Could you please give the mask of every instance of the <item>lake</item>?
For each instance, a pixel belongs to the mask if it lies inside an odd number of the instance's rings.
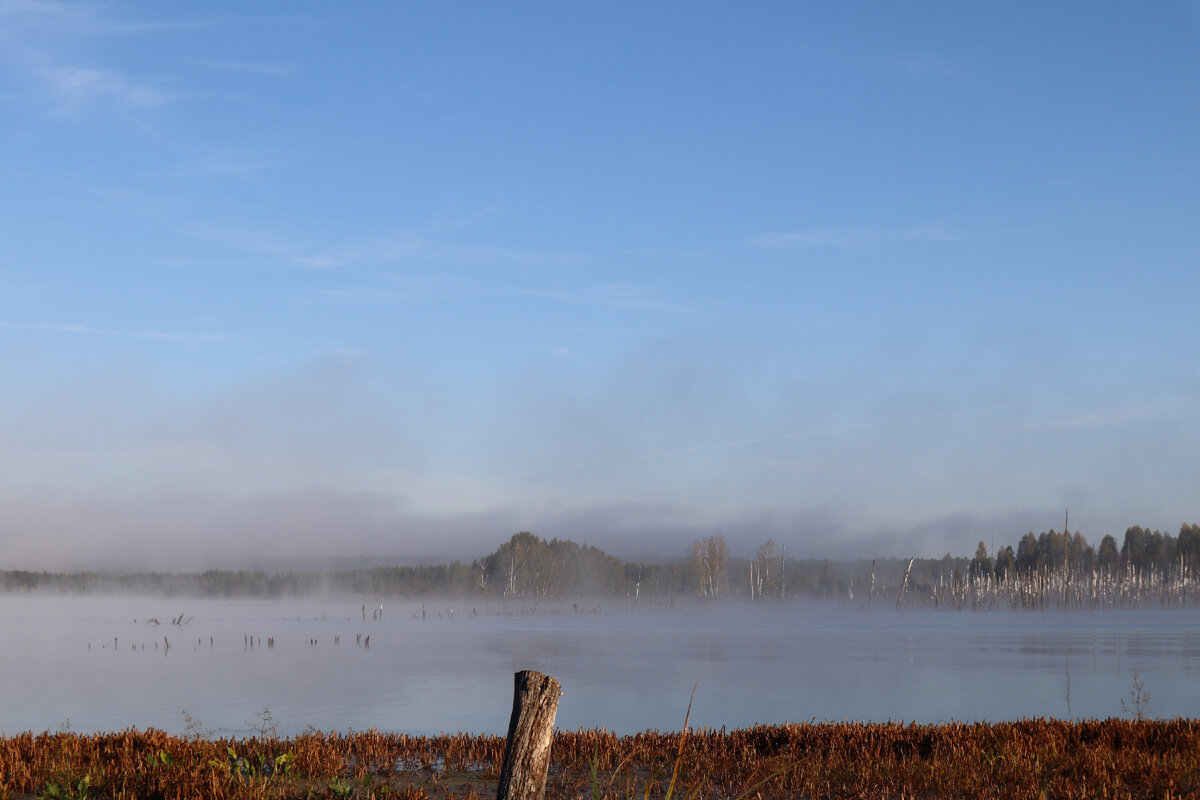
[[[557,718],[559,728],[603,728],[620,733],[680,728],[694,687],[691,724],[717,728],[792,721],[997,721],[1032,717],[1097,718],[1135,714],[1134,673],[1150,697],[1142,712],[1155,717],[1200,717],[1200,609],[1045,612],[898,611],[886,606],[868,611],[808,604],[751,606],[690,603],[650,606],[607,600],[573,603],[425,602],[391,602],[385,599],[382,617],[360,599],[210,600],[100,596],[0,595],[0,675],[0,731],[103,731],[134,727],[241,737],[269,724],[282,736],[308,729],[342,732],[375,728],[417,734],[460,731],[505,734],[511,709],[513,672],[532,668],[554,675],[565,687]]]

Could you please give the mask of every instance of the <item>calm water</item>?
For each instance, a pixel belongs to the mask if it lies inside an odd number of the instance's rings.
[[[526,606],[470,605],[427,604],[423,622],[420,604],[386,604],[382,620],[362,619],[361,600],[309,600],[276,602],[175,600],[101,597],[69,598],[0,595],[0,731],[115,730],[131,726],[185,733],[185,710],[204,731],[222,735],[249,735],[266,707],[282,736],[306,729],[505,733],[511,706],[513,672],[531,667],[552,674],[565,685],[557,722],[561,728],[601,727],[621,733],[680,728],[692,689],[699,678],[691,720],[694,725],[740,727],[756,723],[815,720],[1002,720],[1045,716],[1068,718],[1121,716],[1130,699],[1135,667],[1150,696],[1150,715],[1200,717],[1200,610],[1050,613],[854,611],[807,606],[631,608],[625,603],[602,602],[599,614],[570,614],[571,606],[540,607],[534,616],[508,615]],[[193,619],[181,628],[169,622],[182,612]],[[369,649],[355,642],[370,635]]]

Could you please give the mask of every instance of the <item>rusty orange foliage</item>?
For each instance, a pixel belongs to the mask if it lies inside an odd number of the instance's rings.
[[[927,725],[836,723],[774,725],[729,731],[705,729],[690,730],[680,749],[680,733],[650,731],[627,737],[594,730],[555,733],[548,798],[662,798],[678,760],[680,775],[675,797],[716,798],[1152,798],[1200,797],[1200,724],[1193,720],[1145,721],[1111,720],[1074,722],[1035,720],[1007,723]],[[89,797],[224,800],[334,797],[480,800],[494,796],[504,750],[503,737],[460,734],[420,737],[374,731],[345,735],[311,732],[293,738],[203,739],[174,737],[156,730],[96,734],[28,733],[0,737],[0,798],[32,797],[51,784],[72,785],[86,775],[90,780]]]

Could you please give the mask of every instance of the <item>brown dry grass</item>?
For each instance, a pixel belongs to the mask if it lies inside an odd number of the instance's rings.
[[[1034,798],[1200,798],[1200,723],[1191,720],[1135,721],[1115,720],[1072,722],[1032,720],[1013,723],[928,725],[830,723],[764,726],[732,731],[690,731],[681,749],[679,733],[649,732],[623,738],[600,730],[556,733],[548,798],[663,798],[676,765],[680,767],[675,797],[714,798]],[[346,735],[311,733],[288,739],[213,740],[173,737],[159,731],[129,730],[111,734],[28,733],[0,738],[0,798],[22,798],[46,793],[51,783],[73,789],[84,775],[91,779],[85,793],[91,798],[211,798],[215,800],[335,797],[374,798],[493,798],[505,746],[502,737],[460,734],[424,737],[374,732]]]

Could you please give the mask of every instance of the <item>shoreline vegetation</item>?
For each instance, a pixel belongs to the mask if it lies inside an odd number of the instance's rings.
[[[1194,605],[1200,598],[1200,524],[1182,524],[1178,536],[1135,526],[1127,529],[1120,548],[1110,534],[1093,547],[1079,531],[1027,533],[1017,543],[990,554],[982,541],[973,557],[840,560],[787,558],[785,549],[768,538],[752,558],[732,558],[722,535],[696,540],[688,556],[660,563],[624,562],[598,548],[564,539],[545,540],[529,532],[516,533],[489,555],[474,561],[420,566],[385,566],[316,571],[210,570],[199,572],[65,573],[12,569],[0,570],[0,592],[114,593],[227,598],[292,598],[324,594],[415,599],[421,597],[520,599],[604,598],[654,602],[686,597],[761,602],[823,600],[869,609],[873,604],[960,609],[1087,609]]]
[[[759,726],[739,730],[703,729],[618,736],[602,730],[558,731],[553,740],[547,798],[664,798],[677,770],[674,798],[996,798],[1013,797],[1170,798],[1193,796],[1200,790],[1200,723],[1190,720],[1106,720],[1025,720],[1020,722],[926,725],[895,723],[811,723]],[[215,739],[133,730],[85,735],[66,732],[0,736],[0,798],[202,798],[230,800],[245,798],[480,799],[494,797],[505,746],[504,737],[460,733],[426,737],[371,731],[344,735],[311,731],[289,739],[267,735],[239,739]]]

